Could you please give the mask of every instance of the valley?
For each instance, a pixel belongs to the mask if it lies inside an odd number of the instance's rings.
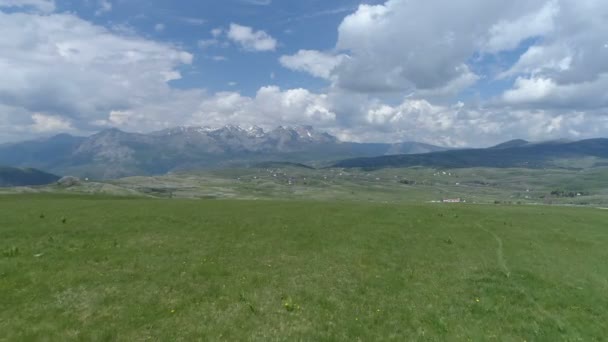
[[[81,180],[76,184],[67,186],[54,184],[34,187],[0,188],[0,194],[23,193],[53,193],[148,197],[152,198],[197,199],[297,200],[347,201],[391,203],[422,203],[454,198],[460,198],[470,203],[501,204],[608,206],[608,169],[600,167],[581,170],[560,169],[482,168],[437,169],[424,167],[394,168],[371,170],[332,168],[314,169],[303,165],[279,163],[263,163],[260,167],[205,170],[171,173],[166,175],[150,177],[146,176],[129,177],[105,181]]]

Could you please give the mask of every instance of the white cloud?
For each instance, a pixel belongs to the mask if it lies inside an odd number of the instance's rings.
[[[224,48],[229,46],[228,42],[222,40],[222,35],[225,31],[221,28],[215,28],[210,31],[212,38],[199,40],[197,44],[202,49],[207,49],[211,47],[219,46]]]
[[[0,9],[4,7],[7,8],[18,8],[33,9],[41,12],[48,13],[54,12],[56,7],[54,0],[0,0]]]
[[[255,31],[250,27],[232,23],[227,33],[227,37],[234,42],[240,45],[244,49],[250,51],[274,51],[277,45],[277,41],[264,31]]]
[[[102,15],[111,11],[112,9],[112,3],[108,0],[99,0],[99,8],[96,12],[95,14],[98,16]]]
[[[282,63],[288,67],[327,77],[327,68],[320,65],[331,65],[333,85],[344,90],[361,93],[380,93],[419,92],[423,94],[436,94],[453,95],[475,83],[478,78],[469,66],[468,62],[500,13],[515,6],[496,1],[472,0],[456,3],[437,0],[422,1],[389,0],[383,5],[360,5],[356,11],[344,18],[338,29],[338,38],[334,52],[330,54],[311,51],[302,56],[294,55],[292,63]],[[326,56],[324,64],[316,61],[305,63],[306,58]],[[346,54],[349,58],[337,58]]]
[[[550,78],[541,76],[533,76],[529,78],[522,77],[518,77],[515,82],[513,87],[505,92],[501,99],[504,104],[517,106],[521,108],[543,108],[556,110],[566,108],[584,110],[601,109],[607,116],[608,114],[608,83],[608,74],[602,74],[596,80],[580,83],[573,83],[561,84]]]
[[[422,99],[406,99],[395,107],[378,101],[371,101],[357,106],[362,111],[356,115],[360,118],[351,125],[343,127],[337,132],[340,137],[347,140],[362,141],[418,141],[447,146],[489,146],[512,139],[521,138],[537,141],[569,137],[581,138],[602,136],[608,132],[608,118],[600,113],[571,110],[563,110],[558,112],[539,109],[520,109],[472,107],[461,103],[450,105],[438,105]]]
[[[517,75],[525,71],[554,71],[557,67],[564,78],[583,78],[597,75],[598,68],[591,67],[608,64],[608,49],[600,48],[605,45],[605,34],[608,30],[608,22],[602,19],[608,14],[608,4],[595,0],[516,0],[508,2],[493,0],[467,0],[456,3],[439,0],[417,1],[389,0],[380,5],[360,5],[355,12],[345,17],[338,28],[338,38],[334,51],[330,53],[307,50],[292,56],[285,56],[280,60],[285,67],[310,73],[318,77],[327,78],[331,67],[332,85],[348,91],[367,94],[413,92],[417,97],[438,96],[453,96],[472,86],[485,75],[478,75],[474,64],[487,53],[496,54],[516,49],[526,40],[535,44],[511,70],[498,74],[503,78]],[[574,72],[578,59],[582,70]],[[344,54],[349,58],[336,59]]]
[[[189,122],[193,114],[197,113],[201,102],[209,96],[201,89],[187,90],[165,89],[164,91],[160,91],[153,96],[149,96],[132,99],[129,105],[121,108],[105,111],[93,117],[89,118],[91,121],[85,122],[81,122],[81,125],[97,130],[106,127],[116,127],[125,130],[135,132],[148,132],[182,125]]]
[[[62,117],[45,115],[40,113],[36,113],[31,116],[34,123],[30,126],[35,132],[46,133],[50,132],[55,133],[71,131],[73,130],[71,123],[66,119]]]
[[[539,109],[514,109],[477,106],[470,106],[460,102],[453,104],[436,104],[423,99],[406,98],[396,105],[390,105],[378,99],[346,93],[313,93],[305,89],[291,89],[283,90],[275,86],[267,86],[259,89],[254,97],[248,97],[235,92],[222,92],[205,97],[187,123],[193,125],[205,125],[218,126],[226,124],[258,125],[269,128],[287,124],[309,124],[338,136],[343,140],[367,142],[400,141],[418,141],[449,146],[488,146],[515,138],[543,140],[565,137],[588,137],[599,136],[608,132],[608,118],[600,113],[571,110],[551,111]]]
[[[514,138],[549,139],[564,137],[586,138],[608,134],[608,55],[606,36],[608,29],[608,3],[596,0],[463,0],[458,2],[389,0],[381,5],[361,5],[339,25],[335,47],[326,51],[304,50],[280,58],[281,65],[327,80],[327,91],[317,93],[303,88],[283,89],[276,86],[261,87],[253,97],[234,91],[211,94],[202,89],[173,89],[168,82],[181,78],[181,70],[192,63],[193,56],[178,46],[141,37],[134,30],[110,29],[87,22],[73,14],[51,14],[56,9],[52,1],[32,0],[28,1],[0,0],[0,8],[15,7],[29,12],[24,13],[0,12],[0,75],[0,137],[2,141],[58,131],[89,132],[112,126],[131,131],[151,131],[184,124],[203,125],[241,124],[271,127],[282,124],[310,124],[348,140],[369,141],[398,141],[413,140],[456,146],[483,146]],[[218,28],[210,31],[209,39],[199,42],[200,48],[221,47],[234,43],[247,51],[275,51],[279,43],[267,33],[233,23],[228,29]],[[508,89],[492,99],[475,98],[475,83],[496,78]],[[460,103],[456,95],[464,90],[472,99]],[[223,54],[207,54],[201,58],[221,60]],[[512,54],[527,49],[511,66]]]
[[[0,31],[4,33],[0,43],[0,70],[3,80],[0,84],[0,104],[28,114],[41,113],[53,117],[62,117],[76,127],[82,129],[94,129],[89,123],[103,118],[112,111],[129,109],[147,102],[154,103],[175,95],[166,82],[181,77],[178,68],[192,62],[192,55],[168,44],[159,43],[134,36],[122,36],[69,14],[40,15],[21,13],[0,13]]]
[[[283,90],[275,86],[267,86],[259,89],[254,97],[247,97],[235,92],[221,92],[205,99],[201,102],[198,112],[194,114],[189,123],[195,125],[206,125],[219,126],[229,123],[245,125],[257,125],[270,128],[283,124],[309,124],[321,128],[328,128],[335,124],[336,114],[329,109],[330,105],[327,94],[314,94],[305,89],[293,89]]]
[[[329,79],[334,68],[341,63],[346,56],[344,55],[336,55],[328,54],[313,50],[301,50],[293,55],[287,55],[280,57],[280,62],[283,66],[292,70],[307,72],[316,77],[327,79]]]
[[[434,98],[451,97],[457,95],[461,91],[470,87],[476,83],[480,78],[478,75],[471,71],[469,67],[464,64],[456,68],[460,76],[451,80],[442,86],[429,89],[419,89],[413,94],[418,98]]]
[[[554,31],[555,27],[555,20],[560,11],[558,0],[548,2],[535,13],[528,14],[511,21],[506,20],[502,20],[492,26],[489,31],[489,36],[488,40],[483,48],[485,51],[493,53],[517,48],[522,41],[529,38],[544,36]]]
[[[329,52],[305,50],[291,56],[284,56],[279,60],[283,66],[329,80],[331,93],[342,132],[357,132],[350,136],[373,138],[379,130],[385,132],[386,139],[393,140],[397,131],[428,142],[429,137],[453,137],[453,144],[465,143],[478,144],[470,139],[480,132],[479,141],[494,141],[508,137],[541,138],[546,137],[555,138],[557,134],[580,137],[607,134],[608,96],[608,51],[605,47],[608,28],[608,3],[596,0],[516,0],[508,2],[493,0],[466,0],[455,2],[436,0],[421,1],[389,0],[380,5],[361,5],[340,24],[335,48]],[[455,111],[448,104],[462,91],[478,92],[473,86],[480,80],[494,78],[514,84],[496,99],[478,98],[474,107]],[[524,47],[529,47],[515,63],[505,70],[501,63],[509,62],[511,54]],[[375,98],[392,100],[403,94],[408,94],[408,100],[399,106],[391,106]]]
[[[434,1],[416,2],[392,0],[383,5],[361,5],[356,12],[346,17],[338,28],[339,36],[336,48],[340,51],[346,51],[350,58],[344,60],[336,69],[338,85],[342,88],[360,92],[412,91],[418,89],[430,89],[444,86],[452,80],[463,76],[459,70],[464,70],[464,62],[471,53],[471,43],[466,44],[452,26],[463,26],[462,31],[468,31],[465,14],[453,13],[453,18],[448,22],[441,20],[440,16],[422,21],[418,19],[432,7],[445,6]]]
[[[520,56],[518,60],[510,69],[505,71],[498,75],[498,79],[502,79],[521,74],[527,74],[534,75],[546,73],[550,73],[553,71],[565,71],[571,68],[573,52],[567,45],[563,44],[557,45],[549,46],[532,46],[524,53]]]
[[[131,121],[140,120],[143,118],[140,113],[139,115],[130,110],[123,110],[125,111],[118,110],[114,110],[109,112],[108,119],[104,119],[96,120],[94,123],[99,126],[112,127],[123,127],[127,125]]]
[[[545,99],[556,90],[557,86],[551,79],[541,78],[536,78],[528,79],[519,77],[516,81],[514,89],[509,90],[504,93],[503,97],[505,101],[510,103],[533,102],[541,101]]]
[[[560,10],[552,10],[553,28],[545,32],[542,38],[537,41],[522,54],[514,65],[498,76],[503,79],[514,78],[513,88],[507,90],[500,99],[505,103],[523,108],[529,107],[556,110],[567,108],[582,110],[601,110],[608,114],[608,96],[605,90],[608,85],[608,50],[603,47],[608,29],[608,21],[604,20],[608,15],[608,3],[601,1],[585,0],[581,1],[569,0],[547,2],[546,9],[552,6]]]

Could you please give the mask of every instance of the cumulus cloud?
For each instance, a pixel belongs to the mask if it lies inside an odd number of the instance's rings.
[[[201,102],[198,111],[192,117],[190,124],[219,126],[228,123],[274,127],[281,124],[307,124],[322,128],[329,128],[335,125],[336,113],[331,111],[328,96],[324,94],[316,94],[304,89],[293,89],[283,90],[276,86],[266,86],[260,88],[254,97],[243,96],[236,92],[221,92],[208,97]]]
[[[366,93],[413,93],[419,97],[452,96],[472,86],[482,77],[508,78],[524,74],[553,73],[555,82],[587,81],[608,69],[608,49],[604,47],[608,23],[605,19],[608,12],[608,4],[595,0],[576,1],[572,0],[516,0],[508,2],[501,1],[467,0],[456,3],[439,0],[419,1],[389,0],[381,5],[360,5],[355,12],[345,17],[338,28],[338,37],[334,52],[326,53],[319,51],[303,50],[292,56],[283,56],[280,61],[286,68],[307,72],[317,77],[331,79],[334,86],[353,92]],[[498,54],[516,49],[526,42],[533,43],[516,64],[498,75],[478,75],[473,66],[478,62],[484,63],[483,56],[489,54]]]
[[[22,13],[7,14],[0,12],[0,31],[4,32],[0,43],[0,71],[4,78],[0,85],[0,103],[15,108],[21,108],[29,112],[54,116],[62,115],[82,127],[114,110],[128,108],[140,102],[161,98],[171,91],[167,82],[181,77],[178,67],[192,63],[192,55],[170,45],[131,36],[125,37],[90,23],[70,14],[39,15]]]
[[[509,2],[499,1],[472,0],[449,2],[439,0],[421,1],[390,0],[382,5],[361,5],[356,12],[346,17],[338,28],[339,37],[335,47],[339,51],[345,51],[351,58],[345,60],[335,69],[339,87],[353,91],[364,92],[386,92],[403,91],[420,92],[426,96],[434,92],[454,94],[473,85],[479,76],[474,74],[470,65],[473,58],[484,51],[499,52],[516,48],[524,40],[552,31],[555,14],[559,7],[556,2],[515,0]]]
[[[527,108],[531,107],[553,109],[553,110],[566,108],[583,110],[594,109],[603,109],[608,116],[608,92],[605,91],[608,87],[608,74],[603,74],[598,78],[592,81],[581,83],[571,83],[561,84],[550,78],[541,76],[523,77],[518,77],[515,82],[512,88],[506,91],[501,98],[504,103],[521,107]]]
[[[483,9],[487,8],[486,2],[469,0],[467,5],[435,0],[420,2],[397,0],[390,0],[382,5],[362,5],[353,13],[344,18],[338,29],[338,38],[335,49],[349,56],[340,60],[333,68],[336,85],[342,89],[363,93],[427,91],[427,93],[434,89],[443,89],[450,84],[468,86],[470,82],[455,82],[456,80],[475,79],[466,63],[475,50],[475,42],[471,37],[482,33],[478,27],[489,26],[489,20],[471,10],[472,5],[476,5]],[[300,68],[310,73],[311,68]]]
[[[329,79],[334,68],[341,63],[343,59],[348,56],[342,55],[335,55],[312,50],[301,50],[293,55],[285,55],[279,58],[281,65],[292,70],[307,72],[316,77],[327,79]]]
[[[503,78],[515,78],[513,87],[505,92],[502,99],[508,103],[523,106],[542,106],[546,108],[557,109],[565,107],[585,109],[592,108],[596,109],[608,107],[608,103],[605,90],[608,82],[608,48],[606,48],[606,34],[608,30],[608,23],[605,19],[608,15],[608,2],[586,0],[582,1],[563,0],[553,2],[560,8],[555,13],[553,29],[545,33],[542,39],[531,46],[520,56],[515,64],[499,76]]]
[[[336,111],[352,113],[348,118],[338,117],[345,132],[359,126],[365,128],[352,136],[370,136],[381,130],[389,137],[400,131],[415,138],[420,131],[427,137],[438,137],[443,130],[434,130],[421,119],[430,119],[434,127],[446,127],[445,137],[452,136],[451,144],[472,143],[461,131],[475,135],[475,130],[466,130],[467,124],[489,134],[479,141],[498,140],[515,133],[530,138],[555,138],[557,133],[576,137],[606,135],[605,117],[608,113],[608,42],[605,37],[608,30],[608,3],[596,0],[523,0],[505,1],[470,0],[451,2],[439,0],[420,1],[388,0],[382,5],[359,5],[357,10],[344,18],[338,28],[338,39],[334,49],[328,52],[303,50],[294,55],[280,57],[280,63],[287,68],[329,80],[331,92],[343,108]],[[482,98],[458,111],[457,120],[449,120],[449,113],[457,113],[448,102],[455,102],[455,96],[464,91],[477,92],[475,85],[482,79],[496,79],[512,86],[494,99]],[[378,99],[407,93],[409,101],[397,106],[384,104]],[[515,54],[516,61],[506,69],[495,61],[510,59]],[[405,118],[403,125],[414,129],[401,131],[401,118]],[[472,114],[479,116],[476,120],[463,119]],[[431,105],[434,99],[439,100],[440,105]],[[377,108],[369,105],[378,102]],[[382,124],[389,122],[385,129]]]
[[[151,131],[179,125],[213,125],[233,124],[271,126],[283,124],[311,124],[347,140],[368,141],[396,141],[415,140],[451,146],[485,146],[515,138],[538,140],[564,137],[581,138],[608,135],[608,20],[608,3],[597,0],[515,0],[507,2],[497,0],[423,1],[389,0],[379,5],[362,5],[343,19],[337,29],[338,37],[333,48],[323,51],[302,49],[278,59],[283,67],[327,80],[326,90],[317,93],[303,88],[287,89],[272,85],[262,87],[250,97],[236,91],[213,93],[200,89],[171,88],[169,81],[181,78],[181,70],[192,63],[193,56],[178,46],[99,26],[71,14],[53,14],[55,7],[51,0],[0,0],[0,8],[22,8],[26,13],[0,12],[0,75],[0,141],[59,131],[90,132],[105,127],[116,127],[132,131]],[[228,29],[216,28],[198,45],[202,48],[236,45],[246,51],[275,51],[279,43],[266,32],[232,23]],[[493,98],[459,99],[459,93],[475,94],[480,82],[500,81],[500,86],[490,90]],[[204,57],[223,61],[221,55]]]
[[[507,102],[515,104],[525,102],[536,102],[544,100],[555,90],[557,86],[551,79],[539,78],[528,79],[519,77],[515,83],[515,88],[507,91],[504,93],[503,97]]]
[[[243,96],[237,92],[221,92],[205,97],[187,123],[191,125],[203,125],[220,126],[226,124],[258,125],[269,128],[282,124],[309,124],[334,134],[346,141],[375,142],[398,141],[419,141],[448,146],[488,146],[516,138],[543,140],[570,137],[578,138],[600,136],[608,131],[608,117],[596,111],[585,112],[569,109],[554,111],[539,109],[517,109],[498,107],[470,106],[460,102],[449,105],[433,103],[425,99],[405,98],[393,106],[377,98],[347,93],[314,93],[304,89],[281,89],[275,86],[266,86],[259,89],[254,97]]]
[[[223,34],[226,32],[221,28],[215,28],[210,30],[211,38],[206,39],[202,39],[197,42],[198,47],[202,49],[208,49],[214,47],[219,47],[226,48],[230,45],[227,41],[223,39]]]
[[[465,63],[473,50],[473,43],[464,39],[460,33],[446,23],[446,18],[427,18],[419,20],[425,14],[445,6],[436,1],[420,2],[409,2],[398,0],[390,0],[382,5],[362,5],[353,13],[344,18],[338,29],[338,39],[335,50],[341,52],[330,54],[317,51],[303,50],[292,56],[282,56],[281,61],[282,65],[293,70],[305,71],[315,76],[329,79],[331,74],[333,83],[338,87],[346,90],[363,93],[393,92],[423,90],[428,92],[436,88],[446,88],[451,82],[451,88],[460,84],[467,86],[470,82],[455,82],[464,79],[472,80],[476,79]],[[458,26],[465,26],[469,23],[466,18],[455,15],[449,22],[458,21]],[[463,31],[469,31],[473,28],[463,27]]]
[[[227,35],[228,39],[229,39],[248,51],[275,51],[278,42],[275,39],[265,32],[260,30],[256,31],[250,27],[232,23],[229,28]]]
[[[62,117],[45,115],[40,113],[36,113],[32,115],[33,124],[31,126],[34,131],[39,132],[64,132],[73,130],[71,123],[66,119]]]
[[[0,0],[0,9],[5,8],[15,8],[30,9],[46,13],[50,13],[55,11],[56,6],[54,0]]]
[[[541,37],[551,33],[555,28],[555,20],[560,11],[560,9],[558,1],[549,1],[537,11],[529,14],[524,15],[511,21],[503,19],[490,27],[488,40],[483,47],[484,52],[496,53],[502,51],[515,49],[526,39],[533,37]]]
[[[342,139],[357,141],[418,141],[447,146],[488,146],[515,138],[522,138],[538,141],[568,137],[577,138],[602,136],[608,129],[608,117],[597,112],[586,112],[565,109],[558,112],[539,109],[517,109],[476,106],[468,106],[461,102],[451,105],[434,104],[426,100],[409,98],[396,105],[391,106],[378,101],[371,101],[360,107],[359,121],[341,129],[338,134]]]

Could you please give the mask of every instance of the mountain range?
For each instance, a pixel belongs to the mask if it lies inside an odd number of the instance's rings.
[[[518,139],[510,141],[488,148],[466,149],[452,149],[415,142],[408,142],[392,144],[343,142],[329,134],[316,131],[310,126],[281,127],[268,131],[255,127],[224,126],[220,128],[196,127],[177,127],[147,134],[123,132],[117,129],[108,129],[88,137],[81,137],[63,134],[43,139],[0,145],[0,164],[14,168],[3,168],[5,177],[13,177],[4,184],[13,184],[15,179],[35,179],[30,185],[39,184],[38,179],[54,181],[53,177],[37,177],[30,168],[36,168],[52,174],[71,175],[95,179],[107,179],[139,175],[143,176],[164,174],[168,172],[209,168],[244,167],[266,165],[305,165],[326,167],[380,169],[378,168],[421,166],[444,168],[483,167],[523,167],[527,168],[560,167],[580,168],[585,158],[585,166],[608,166],[608,139],[592,139],[577,141],[560,140],[541,142],[530,142]],[[20,172],[23,177],[14,178]]]
[[[171,171],[217,167],[248,166],[269,161],[278,161],[324,165],[347,158],[368,157],[392,154],[424,153],[447,150],[446,148],[415,142],[405,142],[396,144],[343,142],[330,134],[319,132],[308,126],[280,127],[267,131],[255,126],[246,128],[230,125],[219,128],[199,127],[177,127],[147,134],[123,132],[117,129],[108,129],[88,137],[81,137],[62,134],[50,138],[0,145],[0,164],[15,167],[31,167],[58,174],[104,179],[138,175],[150,175],[163,174]]]
[[[0,187],[26,186],[45,185],[55,182],[60,179],[58,176],[33,169],[25,169],[6,167],[0,167]]]
[[[559,140],[534,143],[523,140],[513,140],[488,148],[474,149],[449,150],[420,154],[380,156],[368,158],[356,158],[344,160],[333,164],[334,167],[347,168],[359,168],[376,169],[390,167],[403,167],[420,166],[450,168],[485,167],[505,168],[510,167],[539,168],[560,166],[566,166],[572,168],[581,168],[585,166],[600,166],[608,166],[608,139],[600,138],[577,141]],[[583,164],[584,158],[591,158],[591,160]]]

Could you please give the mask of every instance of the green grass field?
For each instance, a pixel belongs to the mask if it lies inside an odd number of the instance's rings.
[[[536,206],[458,205],[337,202],[198,200],[160,200],[87,196],[15,195],[0,197],[0,341],[199,341],[220,340],[292,341],[297,340],[324,341],[446,341],[602,341],[608,336],[608,210]]]
[[[391,203],[420,203],[436,201],[446,198],[464,198],[467,202],[490,204],[496,202],[518,204],[548,204],[602,207],[608,207],[608,168],[600,167],[585,169],[506,169],[494,168],[438,169],[417,167],[405,168],[391,168],[372,171],[353,169],[310,169],[294,167],[273,167],[269,168],[258,168],[207,170],[178,173],[152,177],[132,177],[101,182],[83,181],[80,185],[69,187],[54,185],[39,187],[0,188],[0,194],[31,193],[96,194],[118,196],[132,196],[153,198],[220,199],[310,200]]]

